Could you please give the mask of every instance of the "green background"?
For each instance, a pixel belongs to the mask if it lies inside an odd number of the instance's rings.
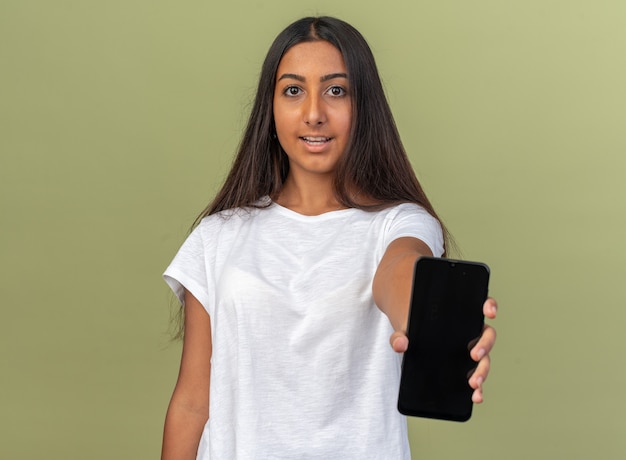
[[[421,181],[468,259],[486,261],[492,268],[491,293],[499,300],[498,341],[484,403],[466,424],[411,419],[410,430],[414,458],[443,459],[617,459],[626,457],[625,287],[626,283],[626,2],[621,0],[350,1],[281,1],[101,0],[0,0],[0,459],[157,459],[165,410],[177,373],[180,346],[169,342],[167,331],[172,299],[160,277],[194,219],[224,178],[249,110],[263,56],[275,35],[288,23],[304,15],[329,14],[343,18],[361,30],[373,48],[406,147]]]

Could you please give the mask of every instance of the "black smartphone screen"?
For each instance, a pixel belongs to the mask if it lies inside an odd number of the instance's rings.
[[[415,267],[407,334],[409,339],[409,346],[403,357],[402,370],[398,404],[399,411],[406,415],[457,421],[467,421],[471,416],[473,404],[471,398],[473,391],[467,381],[476,364],[469,355],[470,343],[481,335],[484,322],[483,305],[488,293],[489,267],[481,263],[438,258],[423,257],[416,262]]]

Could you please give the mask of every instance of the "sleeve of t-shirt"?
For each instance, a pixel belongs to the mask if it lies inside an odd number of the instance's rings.
[[[403,237],[413,237],[421,240],[430,248],[434,256],[439,257],[443,254],[444,249],[443,244],[443,234],[441,226],[438,220],[431,215],[423,208],[416,204],[409,203],[398,205],[388,217],[385,246],[387,246],[396,239]]]
[[[207,271],[205,243],[203,240],[201,226],[197,226],[185,241],[166,270],[163,275],[165,281],[169,286],[182,304],[185,290],[189,291],[208,311],[210,301]]]

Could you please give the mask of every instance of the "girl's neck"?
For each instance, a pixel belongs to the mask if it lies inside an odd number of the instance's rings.
[[[346,208],[338,202],[333,189],[332,177],[321,177],[307,178],[307,180],[296,180],[289,174],[282,189],[274,201],[286,208],[304,215],[319,215],[328,212]]]

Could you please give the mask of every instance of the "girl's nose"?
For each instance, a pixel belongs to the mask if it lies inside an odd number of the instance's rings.
[[[325,112],[323,107],[323,103],[318,96],[312,96],[308,98],[306,105],[304,103],[304,121],[308,126],[315,125],[319,125],[323,124],[326,120]]]

